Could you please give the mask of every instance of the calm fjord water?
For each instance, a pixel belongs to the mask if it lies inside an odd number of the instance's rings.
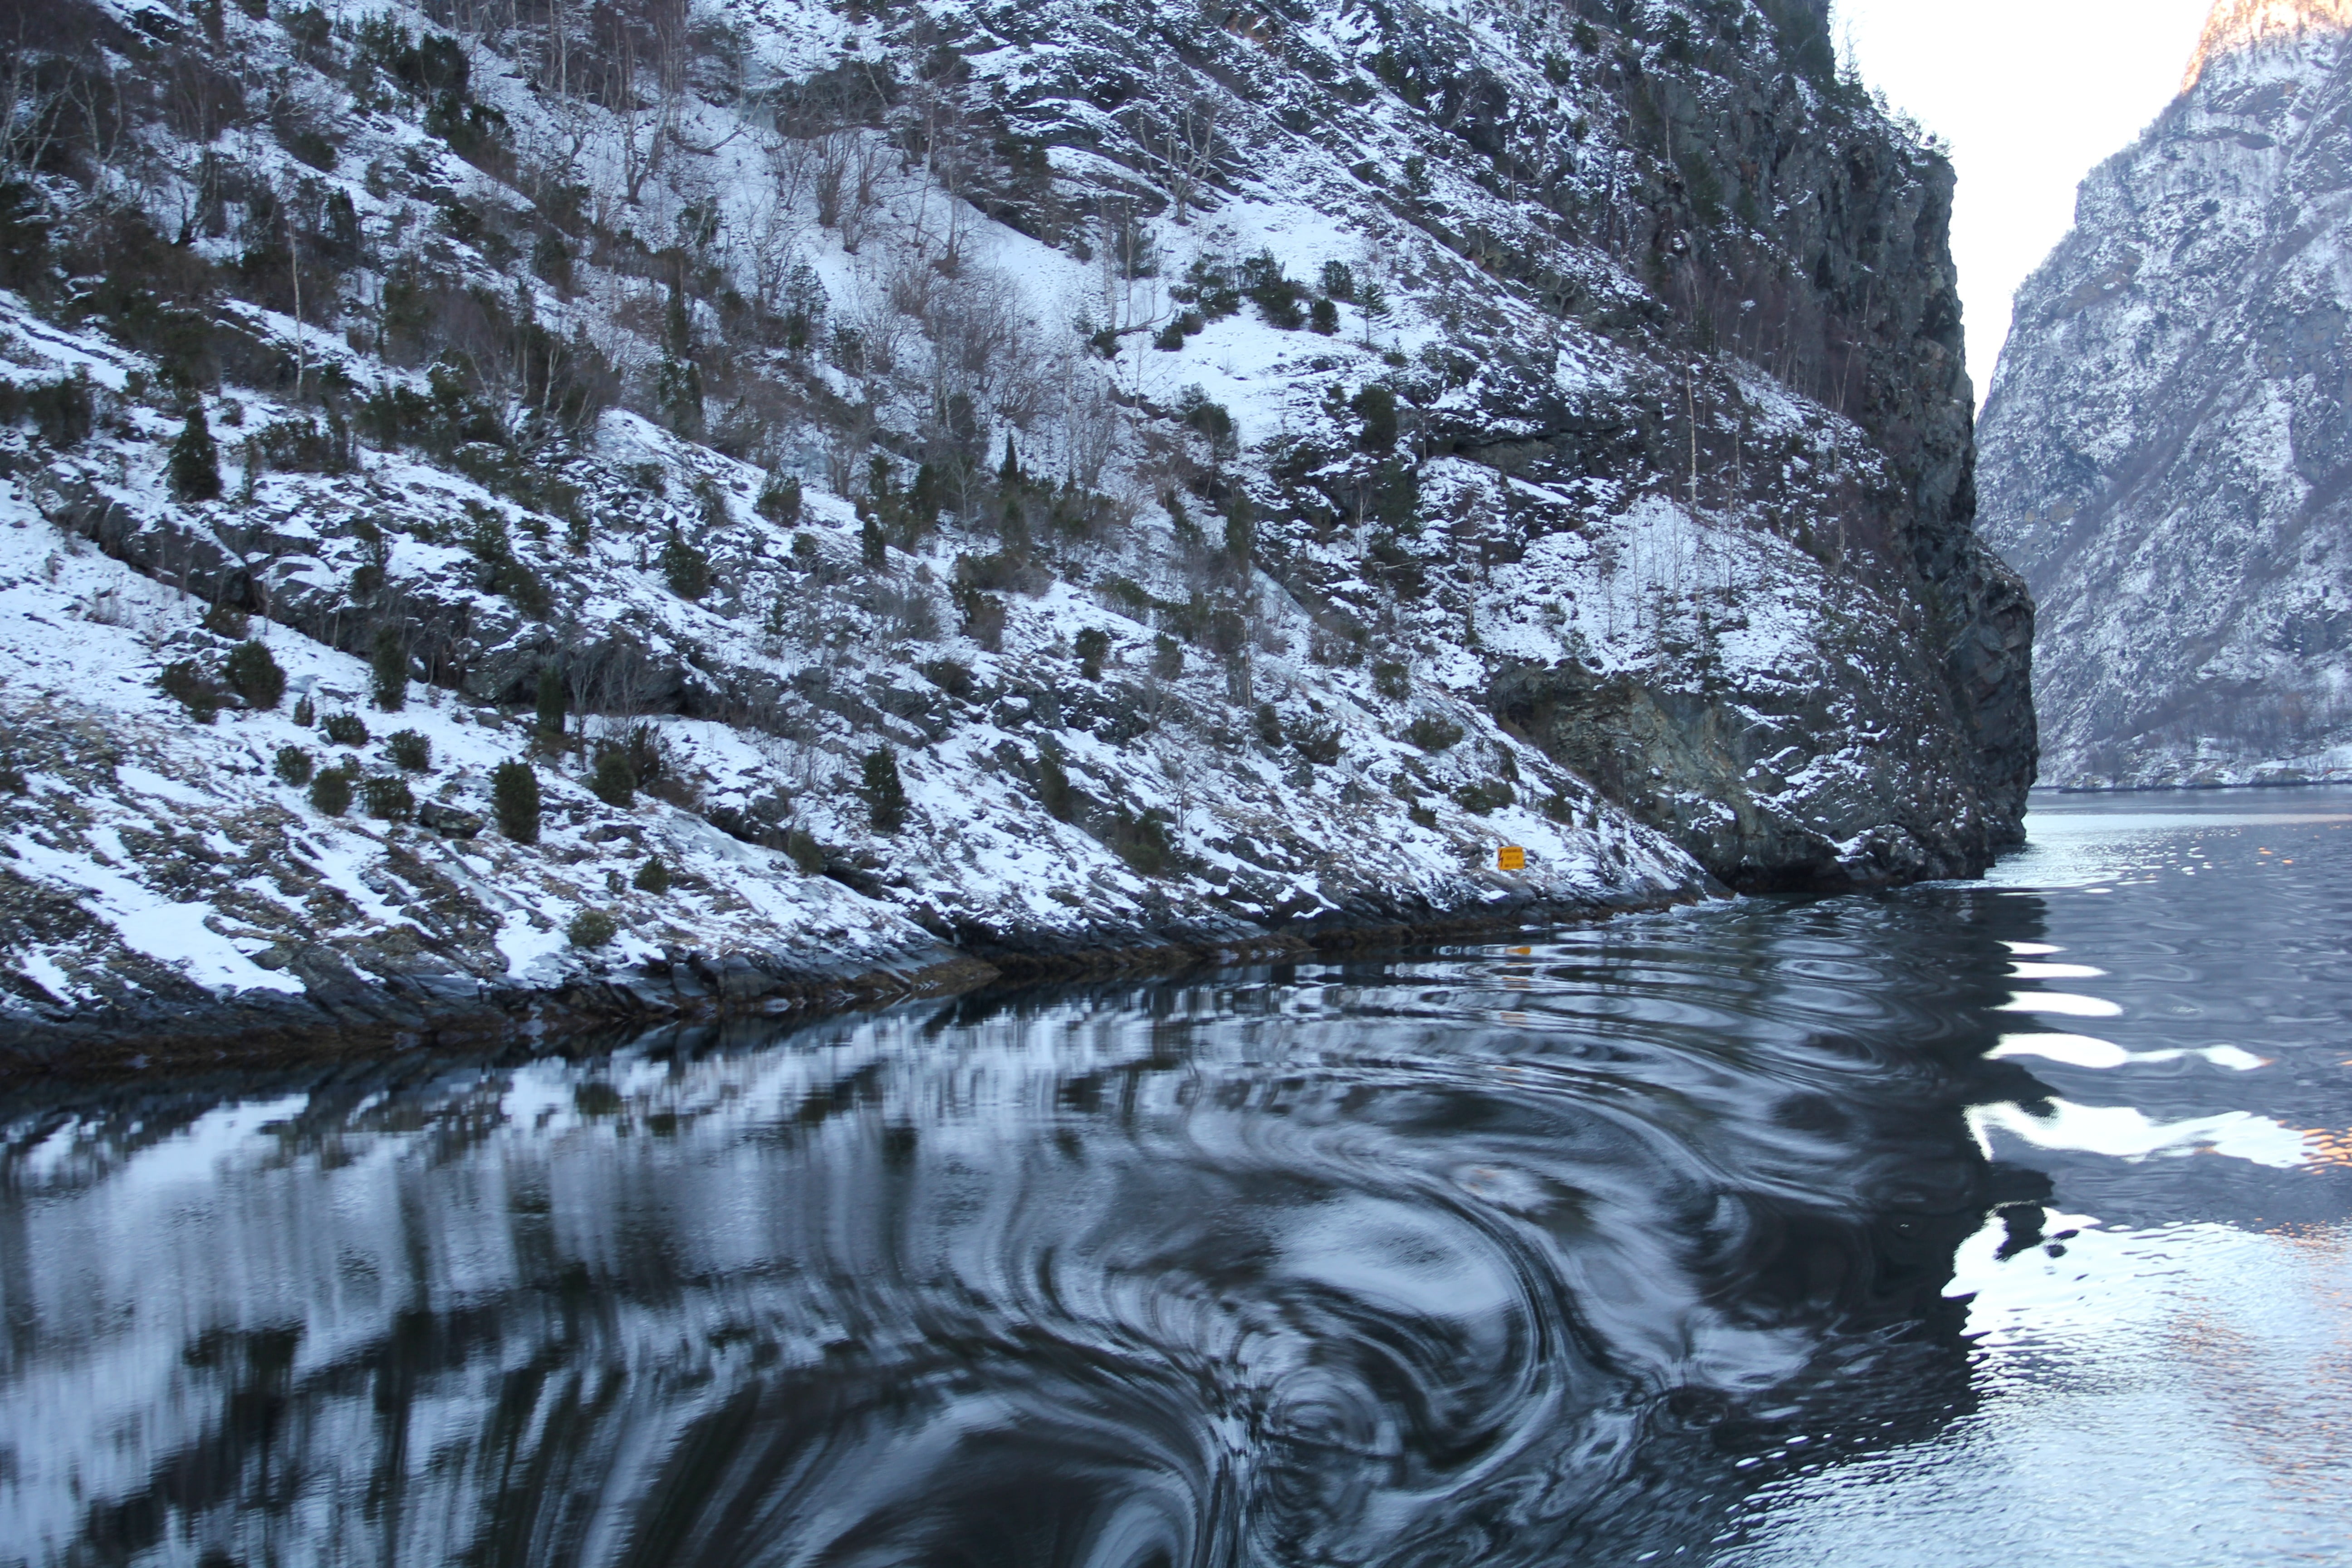
[[[587,1061],[398,1061],[268,1082],[54,1090],[0,1104],[0,1563],[1066,1564],[2101,1563],[2352,1563],[2352,795],[2312,793],[2044,803],[2031,848],[1985,885],[1817,900],[1752,900],[1575,931],[1537,944],[959,1003],[761,1036],[659,1037]]]

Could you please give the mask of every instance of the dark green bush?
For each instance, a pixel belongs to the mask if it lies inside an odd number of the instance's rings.
[[[78,446],[92,433],[96,420],[91,382],[86,370],[79,370],[55,382],[24,385],[0,381],[0,423],[28,417],[44,442],[62,451]]]
[[[1003,599],[969,584],[959,582],[951,589],[951,596],[959,613],[961,634],[989,651],[1000,650],[1007,619],[1007,606]]]
[[[372,816],[390,821],[404,820],[414,813],[415,803],[412,791],[405,780],[396,775],[372,775],[363,780],[362,788],[368,814]]]
[[[1040,802],[1051,816],[1066,822],[1073,819],[1076,802],[1076,792],[1062,759],[1059,747],[1049,741],[1039,747],[1037,792]]]
[[[785,851],[798,871],[804,876],[815,876],[823,873],[826,864],[826,857],[823,847],[813,836],[802,828],[794,827],[785,835]]]
[[[274,710],[282,699],[287,678],[267,646],[257,640],[247,640],[232,650],[226,662],[226,682],[252,707],[262,710]]]
[[[660,564],[667,583],[672,592],[681,598],[690,601],[699,600],[708,593],[710,585],[709,560],[706,552],[674,534],[661,551]]]
[[[1240,276],[1243,289],[1256,305],[1266,322],[1280,330],[1296,330],[1306,322],[1301,305],[1307,290],[1299,283],[1288,278],[1270,252],[1262,252],[1243,264]]]
[[[307,749],[289,744],[278,749],[273,764],[274,774],[285,784],[299,787],[311,783],[314,773],[314,762]]]
[[[222,700],[222,690],[194,659],[182,659],[166,666],[158,678],[158,684],[162,690],[181,703],[196,722],[207,724],[214,722]]]
[[[1306,721],[1292,727],[1290,736],[1292,749],[1307,763],[1328,766],[1338,761],[1342,749],[1340,726],[1328,716]]]
[[[317,721],[315,703],[306,695],[298,700],[293,711],[293,721],[299,726],[305,729],[311,728]]]
[[[217,500],[223,493],[216,447],[200,403],[191,405],[181,434],[173,443],[167,465],[167,479],[173,496],[184,503]]]
[[[404,730],[389,736],[386,742],[387,754],[394,763],[405,772],[421,773],[430,772],[432,765],[432,750],[429,737],[415,730]]]
[[[803,504],[803,489],[799,478],[771,473],[754,504],[754,511],[766,521],[782,527],[794,527],[801,519]]]
[[[637,773],[626,753],[619,749],[606,749],[597,757],[589,784],[590,791],[607,805],[624,808],[631,806],[639,784]]]
[[[922,663],[918,668],[937,687],[953,698],[969,699],[974,690],[973,672],[968,665],[953,659],[938,659]]]
[[[1223,535],[1225,554],[1233,564],[1246,570],[1255,557],[1256,536],[1254,507],[1246,495],[1236,489],[1224,519]]]
[[[867,806],[872,826],[877,833],[895,836],[904,826],[908,811],[908,801],[895,753],[886,745],[867,753],[861,764],[861,795]]]
[[[1515,788],[1507,781],[1495,779],[1473,783],[1455,791],[1453,798],[1465,809],[1475,815],[1484,816],[1514,804],[1517,797]]]
[[[1100,679],[1103,662],[1110,648],[1110,639],[1108,633],[1101,628],[1089,626],[1079,630],[1075,640],[1075,649],[1079,659],[1083,677],[1089,680]]]
[[[345,763],[317,773],[310,785],[310,803],[323,815],[332,817],[341,817],[348,810],[353,798],[355,775]]]
[[[1396,395],[1390,387],[1369,384],[1360,391],[1349,405],[1363,421],[1357,441],[1360,448],[1369,452],[1385,452],[1394,449],[1399,435],[1399,416]]]
[[[594,949],[610,943],[617,935],[618,926],[614,917],[604,910],[591,909],[581,911],[567,927],[567,937],[572,945],[584,949]]]
[[[1255,728],[1260,741],[1269,747],[1278,748],[1285,743],[1285,730],[1278,712],[1271,702],[1259,702],[1255,718]]]
[[[373,700],[380,711],[395,712],[404,710],[409,681],[407,651],[397,632],[389,627],[378,631],[371,664]]]
[[[509,760],[494,770],[492,793],[494,815],[499,833],[513,842],[534,845],[540,838],[542,798],[535,772],[527,762]]]
[[[1372,664],[1371,670],[1375,689],[1381,696],[1393,700],[1401,700],[1410,695],[1411,688],[1410,668],[1402,662],[1381,661]]]
[[[535,716],[537,726],[541,734],[551,739],[560,739],[563,733],[568,703],[559,669],[552,664],[541,668],[537,682]]]
[[[1213,459],[1219,462],[1228,461],[1238,455],[1238,431],[1230,411],[1222,405],[1208,400],[1201,388],[1196,385],[1185,388],[1177,400],[1177,414],[1182,423],[1207,439]]]
[[[638,890],[657,896],[667,893],[671,885],[670,873],[661,858],[656,856],[648,858],[633,879],[632,886]]]
[[[1406,731],[1406,738],[1422,750],[1433,754],[1448,750],[1463,739],[1464,731],[1461,726],[1441,716],[1423,714],[1416,717]]]
[[[1155,807],[1136,817],[1119,810],[1108,834],[1108,844],[1135,872],[1145,877],[1158,877],[1169,868],[1175,857],[1164,815]]]
[[[331,743],[354,747],[366,744],[370,739],[370,731],[359,714],[348,711],[340,711],[327,716],[322,726],[324,736]]]

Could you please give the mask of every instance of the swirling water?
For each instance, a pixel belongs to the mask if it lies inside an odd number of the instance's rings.
[[[762,1033],[665,1034],[590,1055],[489,1060],[413,1057],[269,1080],[49,1088],[0,1104],[0,1563],[727,1564],[1954,1563],[2352,1562],[2352,796],[2316,793],[2046,804],[2031,848],[1986,884],[1841,899],[1744,900],[1492,947],[996,997]]]

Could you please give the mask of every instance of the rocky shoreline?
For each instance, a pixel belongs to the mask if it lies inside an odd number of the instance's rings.
[[[57,1023],[0,1017],[0,1089],[19,1089],[32,1083],[166,1072],[275,1069],[333,1061],[383,1058],[409,1051],[528,1047],[535,1052],[617,1031],[634,1035],[667,1026],[807,1022],[831,1015],[993,989],[1150,976],[1517,935],[1688,904],[1693,897],[1595,905],[1516,899],[1503,910],[1434,912],[1427,919],[1381,924],[1310,924],[1251,939],[1200,944],[1135,932],[1132,944],[1066,952],[993,952],[988,960],[942,944],[856,973],[775,958],[683,953],[551,987],[484,987],[468,995],[416,985],[382,985],[337,999],[251,994],[205,1002],[173,1004],[149,999]]]

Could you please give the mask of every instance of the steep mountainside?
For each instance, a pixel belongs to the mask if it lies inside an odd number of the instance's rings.
[[[2345,331],[2352,317],[2352,55],[2346,47],[2352,10],[2336,0],[2225,0],[2217,6],[2180,98],[2130,147],[2084,184],[2075,230],[2024,287],[1984,419],[1982,479],[1987,533],[2026,574],[2042,611],[2037,677],[2050,778],[2074,785],[2278,782],[2352,775],[2352,363]]]
[[[1940,155],[1836,74],[1821,0],[1229,5],[501,0],[273,9],[265,0],[50,0],[20,6],[5,187],[5,449],[0,933],[19,1042],[139,1027],[493,1026],[522,1006],[579,1015],[879,990],[1062,954],[1264,948],[1370,930],[1597,910],[1738,887],[1833,886],[1976,872],[2015,837],[2034,761],[2028,601],[1975,536],[1971,401],[1945,233],[1952,179]]]

